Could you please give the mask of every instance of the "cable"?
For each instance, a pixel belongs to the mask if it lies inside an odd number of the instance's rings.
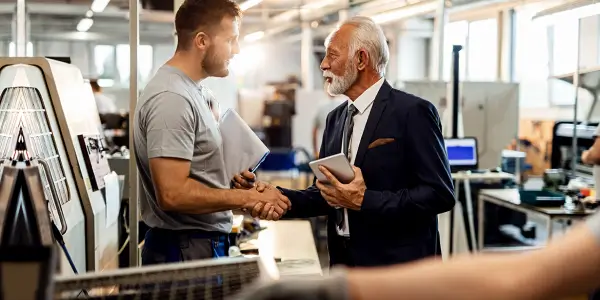
[[[55,238],[58,243],[62,249],[67,259],[74,274],[78,274],[77,268],[76,267],[69,253],[65,243],[62,235],[58,229],[54,222],[51,222],[52,226],[52,231]],[[90,297],[87,291],[88,290],[82,289],[80,293],[80,294],[83,293],[86,297]]]

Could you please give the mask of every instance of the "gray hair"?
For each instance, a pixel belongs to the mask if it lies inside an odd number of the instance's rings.
[[[352,56],[357,51],[362,48],[368,53],[371,64],[380,75],[384,77],[390,55],[386,37],[381,27],[372,20],[371,18],[362,16],[355,16],[341,23],[340,27],[344,25],[351,25],[355,27],[355,30],[350,41],[349,48],[349,54]],[[326,40],[325,44],[328,45],[333,35],[338,30],[332,32]]]

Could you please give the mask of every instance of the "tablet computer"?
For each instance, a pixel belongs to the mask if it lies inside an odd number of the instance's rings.
[[[319,166],[321,165],[327,168],[340,182],[344,183],[348,183],[353,180],[355,175],[350,163],[346,157],[343,153],[341,153],[334,155],[313,161],[308,164],[316,176],[318,180],[324,183],[328,183],[328,181],[324,174],[319,170]]]

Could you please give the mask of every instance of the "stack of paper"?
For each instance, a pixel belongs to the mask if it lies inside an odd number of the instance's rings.
[[[234,109],[228,109],[222,117],[220,121],[219,126],[223,142],[223,147],[226,170],[229,179],[235,175],[248,170],[254,172],[269,154],[269,150],[260,139],[236,112]]]

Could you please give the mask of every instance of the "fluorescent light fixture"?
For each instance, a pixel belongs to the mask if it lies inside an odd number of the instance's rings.
[[[107,6],[110,1],[111,0],[94,0],[91,6],[91,10],[96,13],[102,12]]]
[[[82,18],[77,25],[77,31],[81,32],[85,32],[89,30],[93,24],[93,19],[89,18]]]
[[[265,32],[263,31],[256,31],[258,32],[251,33],[247,35],[244,37],[244,41],[249,42],[251,42],[259,40],[263,38],[265,34]]]
[[[600,3],[593,3],[566,10],[554,12],[555,13],[550,12],[546,14],[542,12],[537,15],[532,18],[536,23],[546,25],[550,25],[559,22],[563,20],[575,20],[584,18],[600,14]],[[549,12],[552,8],[548,10]]]
[[[244,11],[261,3],[264,0],[247,0],[239,5],[240,9],[243,11]]]
[[[391,11],[378,14],[370,17],[377,23],[382,24],[400,20],[414,17],[428,13],[434,12],[439,4],[434,1],[429,1],[424,3],[409,5],[402,8]]]
[[[89,18],[93,17],[93,13],[94,15],[93,11],[89,10],[88,10],[85,15],[88,19]]]

